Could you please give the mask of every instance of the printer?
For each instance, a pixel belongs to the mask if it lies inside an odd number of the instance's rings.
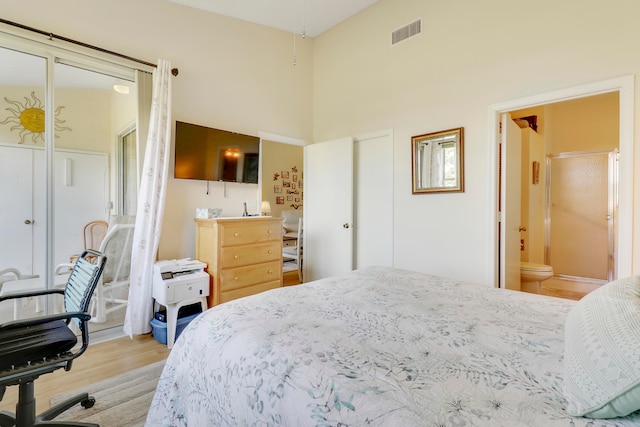
[[[177,304],[183,301],[209,296],[209,274],[205,272],[206,264],[200,261],[186,258],[178,260],[169,260],[159,261],[154,264],[153,279],[153,297],[157,303],[166,306],[170,304]]]

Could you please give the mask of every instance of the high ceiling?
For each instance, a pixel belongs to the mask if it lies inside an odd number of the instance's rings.
[[[172,2],[216,13],[222,15],[290,32],[303,33],[310,37],[316,37],[341,22],[379,1],[380,0],[168,0]]]

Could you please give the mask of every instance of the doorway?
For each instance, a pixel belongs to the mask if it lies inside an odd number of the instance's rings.
[[[543,109],[572,100],[588,102],[600,95],[608,95],[615,96],[618,113],[612,125],[617,128],[618,134],[616,142],[620,149],[619,172],[618,227],[614,230],[615,248],[618,258],[611,260],[616,268],[613,279],[631,275],[631,227],[632,197],[631,191],[633,158],[633,77],[625,77],[508,102],[492,106],[490,137],[495,141],[499,141],[500,129],[500,115],[512,111],[516,116],[533,108]],[[520,257],[513,257],[509,263],[505,259],[507,240],[517,239],[520,244],[521,221],[510,222],[504,219],[508,217],[509,203],[508,196],[502,195],[498,186],[495,192],[495,205],[498,211],[498,220],[495,227],[497,237],[494,248],[495,258],[495,282],[498,287],[510,288],[507,272],[519,271],[519,265],[512,265],[514,261],[519,263]],[[579,145],[584,143],[581,135],[550,142],[556,153],[571,151],[591,151],[591,148]],[[500,145],[497,143],[494,155],[498,166],[494,169],[496,183],[500,182],[500,168],[506,168],[510,165],[500,163]],[[548,117],[547,127],[558,126],[562,121],[553,122],[559,115]],[[564,142],[582,147],[565,150],[561,147]],[[506,238],[510,233],[511,239]]]

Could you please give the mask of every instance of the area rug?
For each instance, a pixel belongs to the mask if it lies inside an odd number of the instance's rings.
[[[143,426],[161,373],[165,362],[161,361],[64,394],[51,398],[51,406],[79,393],[87,392],[97,400],[93,408],[85,409],[79,404],[60,415],[56,420],[65,421],[79,421],[96,423],[103,427],[134,427]]]

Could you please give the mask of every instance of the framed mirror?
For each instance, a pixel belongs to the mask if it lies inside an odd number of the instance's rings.
[[[420,135],[412,137],[412,194],[418,194],[427,193],[464,192],[464,138],[463,127]]]

